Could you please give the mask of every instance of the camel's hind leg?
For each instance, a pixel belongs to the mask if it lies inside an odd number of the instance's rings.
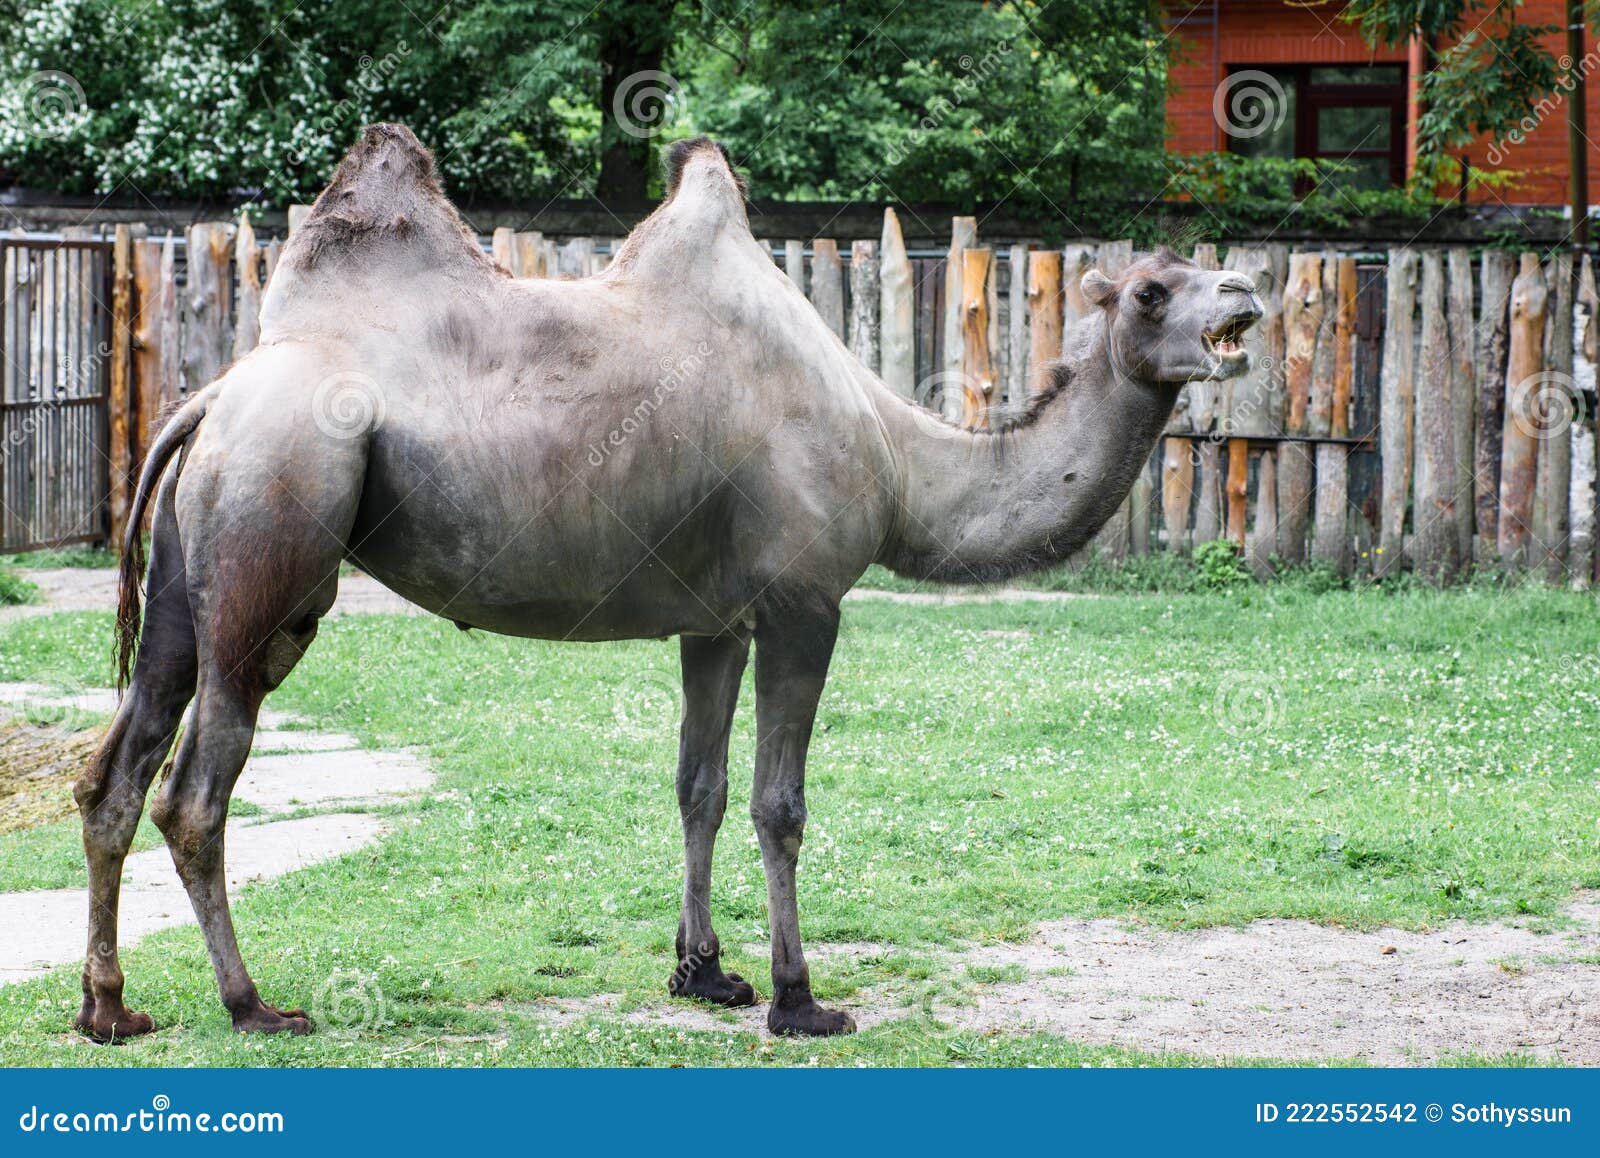
[[[738,975],[724,973],[720,959],[720,945],[711,923],[710,888],[714,843],[725,813],[728,791],[727,757],[730,731],[750,644],[748,633],[712,638],[681,636],[684,701],[677,786],[685,845],[685,881],[681,916],[676,941],[678,963],[669,981],[669,992],[732,1007],[751,1005],[757,1000],[752,986]]]
[[[118,908],[123,865],[143,810],[147,790],[167,751],[195,687],[196,667],[194,629],[185,583],[184,566],[172,508],[172,475],[158,497],[153,524],[147,610],[139,653],[130,685],[108,732],[73,792],[83,817],[83,837],[89,872],[88,950],[83,975],[83,1005],[73,1026],[97,1042],[147,1033],[154,1026],[148,1014],[131,1012],[123,1002],[124,978],[118,958]]]
[[[309,416],[294,413],[299,396],[289,390],[225,391],[198,432],[178,483],[177,504],[198,653],[196,701],[170,773],[152,805],[152,816],[164,834],[204,934],[224,1005],[239,1031],[308,1033],[311,1022],[301,1010],[279,1010],[262,1002],[242,960],[229,908],[224,859],[224,831],[231,794],[248,756],[261,703],[288,675],[312,641],[336,594],[338,571],[360,496],[366,449],[360,440],[323,436]]]

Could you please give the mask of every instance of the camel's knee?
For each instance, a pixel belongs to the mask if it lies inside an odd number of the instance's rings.
[[[180,876],[187,880],[192,873],[203,873],[221,857],[220,837],[226,820],[227,803],[206,798],[178,798],[164,792],[158,795],[151,808],[152,820],[163,834]]]
[[[797,852],[802,842],[808,813],[803,796],[789,790],[775,790],[762,793],[752,800],[751,813],[762,848],[786,852],[792,855]]]
[[[680,810],[685,817],[702,817],[719,824],[725,812],[728,793],[726,767],[724,762],[692,758],[680,762],[676,785]]]

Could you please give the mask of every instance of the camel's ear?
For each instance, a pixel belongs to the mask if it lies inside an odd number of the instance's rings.
[[[1098,306],[1103,305],[1111,298],[1115,291],[1115,283],[1097,269],[1090,269],[1083,275],[1080,285],[1085,298],[1092,304]]]

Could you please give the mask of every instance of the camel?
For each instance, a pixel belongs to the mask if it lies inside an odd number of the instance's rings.
[[[750,234],[742,186],[724,149],[704,138],[671,146],[664,203],[628,237],[605,272],[577,280],[515,280],[491,263],[442,191],[431,154],[402,126],[368,127],[285,249],[262,305],[260,345],[178,409],[154,440],[135,490],[122,568],[118,630],[122,699],[105,739],[76,786],[90,876],[89,944],[77,1030],[100,1042],[150,1032],[152,1018],[127,1008],[116,945],[119,877],[149,787],[189,712],[167,774],[151,805],[202,928],[223,1003],[237,1031],[308,1033],[308,1015],[264,1003],[241,958],[226,894],[223,826],[262,703],[310,647],[347,560],[426,610],[464,626],[523,637],[584,642],[680,636],[683,700],[677,779],[686,868],[670,993],[732,1007],[756,1003],[753,984],[724,970],[711,916],[711,853],[726,808],[729,729],[753,641],[758,742],[750,806],[768,886],[772,990],[766,1023],[773,1034],[822,1035],[853,1031],[853,1018],[814,1001],[799,929],[795,876],[807,815],[804,787],[807,748],[840,622],[840,600],[874,561],[919,580],[993,581],[1064,559],[1088,541],[1130,491],[1186,381],[1232,377],[1246,367],[1239,339],[1262,311],[1248,278],[1204,270],[1166,251],[1138,259],[1116,280],[1090,270],[1081,287],[1098,309],[1022,411],[985,429],[961,429],[894,393],[852,356]],[[141,522],[150,507],[152,527],[141,624]]]

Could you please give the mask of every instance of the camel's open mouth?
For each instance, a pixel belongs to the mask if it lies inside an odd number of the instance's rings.
[[[1229,321],[1216,331],[1207,331],[1202,335],[1206,350],[1222,359],[1229,360],[1245,357],[1245,352],[1242,343],[1243,336],[1255,319],[1254,314],[1248,314]]]

